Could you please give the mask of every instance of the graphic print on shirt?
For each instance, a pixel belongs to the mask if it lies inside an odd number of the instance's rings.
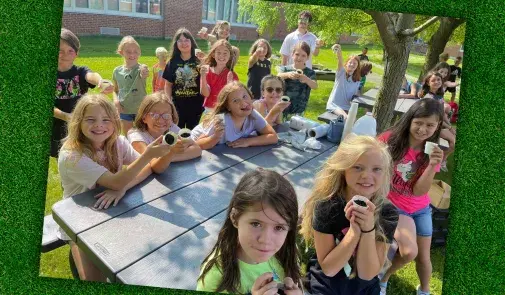
[[[415,174],[418,168],[419,168],[417,163],[411,160],[406,161],[405,159],[401,159],[403,160],[395,166],[395,171],[393,177],[392,183],[391,190],[402,195],[409,196],[413,196],[413,185],[410,181]]]
[[[77,96],[81,96],[83,95],[79,82],[79,75],[77,75],[69,79],[57,79],[56,85],[55,98],[56,99],[71,99],[76,97]]]
[[[192,88],[197,88],[196,80],[198,73],[196,69],[190,68],[187,64],[183,67],[179,67],[176,71],[176,75],[175,84],[180,85],[180,87],[174,92],[178,96],[194,96],[199,94]]]

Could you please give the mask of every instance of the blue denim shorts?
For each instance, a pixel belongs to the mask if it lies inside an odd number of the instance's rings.
[[[410,217],[414,220],[416,228],[416,232],[418,236],[427,237],[432,236],[433,231],[432,218],[432,211],[430,205],[422,209],[417,211],[410,214],[398,208],[397,209],[399,214],[405,215]]]
[[[124,114],[120,113],[120,119],[122,120],[129,121],[133,122],[135,120],[136,116],[136,114]]]

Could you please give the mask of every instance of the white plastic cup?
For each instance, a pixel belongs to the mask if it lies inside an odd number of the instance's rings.
[[[366,197],[358,195],[354,195],[352,199],[353,203],[359,206],[365,207],[369,207],[366,205],[366,201],[368,200]],[[364,202],[364,206],[363,204]]]
[[[172,132],[167,132],[163,137],[163,144],[172,146],[176,144],[177,143],[178,135],[176,133]]]
[[[437,144],[433,142],[428,142],[428,140],[425,144],[425,147],[424,152],[430,156],[433,151],[434,147],[438,145]]]
[[[288,102],[290,101],[290,98],[287,96],[282,96],[281,99],[281,101]]]
[[[185,142],[190,140],[191,138],[191,130],[186,128],[182,128],[184,129],[180,129],[179,133],[178,131],[178,136]]]

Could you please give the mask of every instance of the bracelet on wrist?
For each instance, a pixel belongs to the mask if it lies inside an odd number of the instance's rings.
[[[371,230],[367,231],[363,231],[362,229],[361,233],[369,233],[375,230],[376,228],[375,224],[374,226]]]

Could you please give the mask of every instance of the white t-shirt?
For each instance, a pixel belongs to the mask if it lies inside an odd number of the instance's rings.
[[[295,31],[287,35],[284,40],[280,49],[280,53],[289,57],[287,65],[293,64],[292,55],[292,51],[294,47],[297,43],[301,41],[305,41],[310,46],[311,52],[310,56],[306,62],[306,67],[312,69],[312,55],[316,48],[316,42],[317,38],[312,32],[308,32],[302,35],[297,29]]]
[[[146,143],[148,145],[154,141],[156,139],[147,131],[141,131],[137,128],[133,128],[128,131],[127,136],[129,142],[131,143],[139,141],[142,142]],[[177,134],[180,130],[180,129],[176,124],[172,124],[168,130]]]
[[[353,81],[351,76],[346,79],[346,72],[344,68],[342,68],[336,73],[335,82],[332,90],[328,99],[326,109],[330,111],[340,108],[346,111],[350,109],[350,102],[354,94],[356,94],[360,84],[359,80],[355,82]]]
[[[97,184],[97,181],[108,169],[93,160],[87,156],[74,151],[65,150],[61,149],[59,154],[58,161],[58,168],[61,180],[61,184],[63,188],[63,198],[67,198],[87,191],[96,188]],[[119,165],[122,169],[122,165],[129,165],[139,157],[139,153],[134,150],[128,141],[124,136],[118,136],[117,145]],[[71,240],[60,227],[59,238],[63,240]],[[106,158],[102,150],[100,155],[101,159]]]
[[[231,117],[230,113],[224,114],[224,120],[225,128],[224,135],[218,143],[232,142],[240,138],[247,137],[256,133],[263,129],[267,124],[266,120],[255,110],[253,108],[251,115],[247,116],[244,122],[241,130],[237,130],[234,125]],[[196,141],[202,134],[209,136],[213,134],[215,130],[213,124],[206,128],[205,129],[201,123],[192,130],[191,134],[191,138]],[[223,117],[223,114],[219,115]]]

